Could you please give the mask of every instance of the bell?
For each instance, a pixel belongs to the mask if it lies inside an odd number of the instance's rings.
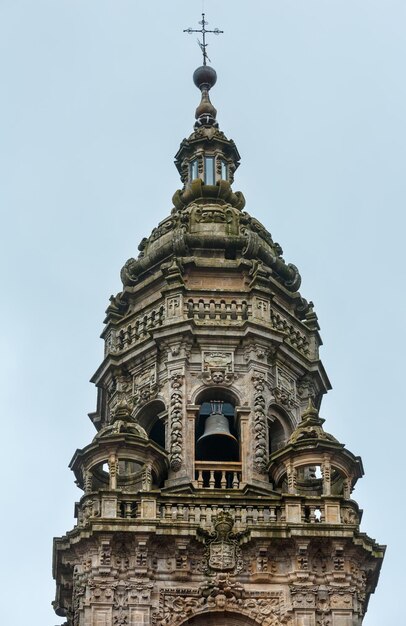
[[[226,416],[219,412],[213,412],[206,418],[204,433],[199,438],[196,445],[196,457],[198,460],[211,461],[238,461],[239,456],[238,451],[238,440],[230,433],[229,422]]]

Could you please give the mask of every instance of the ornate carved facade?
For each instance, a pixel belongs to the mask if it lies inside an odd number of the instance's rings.
[[[174,194],[172,212],[140,243],[138,258],[128,259],[121,272],[123,291],[110,299],[104,330],[105,356],[93,379],[98,391],[97,410],[90,415],[97,432],[91,444],[75,453],[70,466],[83,493],[76,507],[77,522],[73,530],[54,542],[54,574],[57,584],[55,610],[71,626],[166,626],[210,624],[281,626],[359,626],[378,579],[384,548],[359,530],[361,513],[350,492],[363,473],[361,460],[325,431],[319,413],[322,396],[331,387],[319,357],[319,327],[313,305],[299,294],[300,276],[296,267],[284,261],[282,250],[262,224],[246,212],[244,196],[230,187],[240,160],[236,145],[219,130],[209,92],[216,80],[214,69],[202,65],[193,76],[202,94],[193,133],[182,142],[175,160],[184,187]]]

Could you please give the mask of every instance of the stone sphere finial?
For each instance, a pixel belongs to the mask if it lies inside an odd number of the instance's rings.
[[[216,84],[217,80],[217,76],[216,72],[212,66],[204,65],[199,67],[194,71],[193,78],[194,84],[201,90],[205,87],[208,91]]]

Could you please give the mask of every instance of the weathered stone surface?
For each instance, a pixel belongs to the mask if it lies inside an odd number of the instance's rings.
[[[122,270],[123,291],[110,299],[104,332],[105,358],[92,379],[98,389],[97,410],[90,416],[98,432],[91,444],[76,452],[70,464],[83,495],[76,507],[77,525],[54,543],[54,574],[57,584],[55,608],[69,626],[162,626],[210,624],[284,626],[343,626],[360,624],[378,578],[384,548],[359,531],[360,510],[349,494],[363,472],[361,460],[325,431],[317,410],[330,384],[319,357],[319,327],[313,305],[299,295],[300,277],[296,267],[283,261],[282,250],[262,224],[243,211],[245,199],[230,189],[239,160],[237,148],[220,130],[206,98],[199,113],[194,133],[182,143],[175,159],[184,187],[174,195],[174,211],[139,245],[139,258],[127,261]],[[227,427],[211,436],[209,451],[199,456],[195,444],[205,431],[205,420],[214,408],[223,414]],[[233,452],[227,451],[227,436],[239,442]]]

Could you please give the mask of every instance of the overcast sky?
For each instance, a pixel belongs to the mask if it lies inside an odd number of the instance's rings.
[[[128,257],[136,255],[138,242],[171,211],[171,195],[181,185],[172,160],[181,140],[191,132],[199,94],[190,77],[201,61],[195,38],[182,33],[183,28],[196,27],[203,6],[200,0],[0,0],[0,97],[1,319],[2,483],[1,622],[10,626],[53,626],[64,621],[54,615],[50,604],[54,595],[51,567],[52,538],[73,528],[73,504],[81,495],[67,466],[76,448],[90,443],[94,430],[86,415],[95,408],[96,390],[87,382],[102,360],[101,327],[109,296],[120,290],[119,270]],[[301,295],[314,301],[324,343],[321,356],[334,387],[321,405],[326,428],[363,459],[366,473],[353,494],[364,510],[362,530],[389,546],[376,595],[372,597],[364,625],[400,624],[404,589],[404,506],[403,460],[406,455],[404,401],[405,376],[404,279],[406,125],[405,38],[406,2],[397,0],[205,0],[209,28],[220,27],[226,34],[210,40],[208,52],[219,77],[212,94],[221,129],[236,141],[242,160],[233,188],[246,194],[247,210],[263,222],[283,248],[286,261],[296,263],[303,277]]]

